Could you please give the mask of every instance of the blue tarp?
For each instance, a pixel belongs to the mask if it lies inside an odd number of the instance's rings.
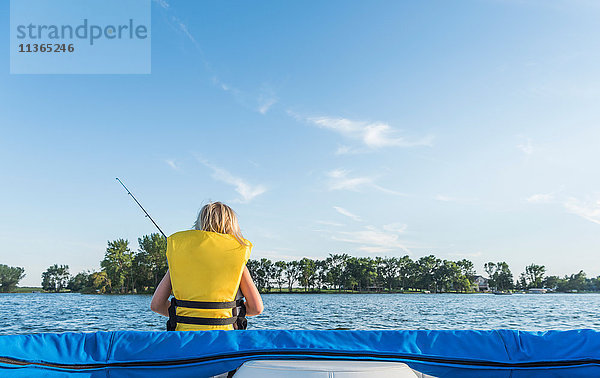
[[[159,374],[166,377],[198,377],[215,375],[235,369],[245,361],[255,359],[342,359],[404,362],[420,372],[440,377],[579,377],[600,376],[600,332],[589,330],[527,332],[511,330],[383,331],[302,331],[280,330],[248,330],[244,331],[151,332],[116,331],[112,332],[17,335],[0,336],[0,376],[30,377],[41,376],[96,377],[145,377]]]

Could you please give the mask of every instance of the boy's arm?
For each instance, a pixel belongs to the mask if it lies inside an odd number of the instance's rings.
[[[243,294],[246,299],[245,306],[246,304],[246,316],[252,316],[259,315],[264,310],[262,299],[257,289],[246,266],[244,269],[241,280],[240,284],[240,288]]]
[[[165,275],[155,290],[150,306],[151,310],[157,313],[168,317],[168,309],[170,305],[169,298],[171,294],[172,290],[169,270],[168,269]]]

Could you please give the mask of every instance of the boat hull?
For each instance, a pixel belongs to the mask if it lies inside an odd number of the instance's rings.
[[[453,330],[433,331],[421,330],[381,331],[302,331],[280,330],[248,330],[244,331],[136,332],[131,331],[20,335],[0,336],[0,376],[31,377],[46,376],[103,377],[145,377],[157,375],[168,377],[192,377],[217,375],[235,369],[248,360],[343,360],[401,362],[422,373],[439,377],[522,377],[566,376],[573,377],[600,376],[600,332],[589,330],[530,332],[511,330]]]

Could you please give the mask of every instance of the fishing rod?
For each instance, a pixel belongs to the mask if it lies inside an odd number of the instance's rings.
[[[133,199],[135,201],[145,214],[146,217],[150,219],[150,220],[156,227],[160,232],[165,239],[167,239],[167,237],[165,234],[156,223],[148,213],[128,189],[118,177],[116,179],[124,188],[127,192]]]

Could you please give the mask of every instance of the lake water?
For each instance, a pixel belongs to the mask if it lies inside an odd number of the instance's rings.
[[[600,330],[600,294],[520,294],[505,296],[486,294],[463,295],[457,294],[341,294],[314,295],[289,294],[263,295],[265,310],[260,316],[249,318],[249,329],[487,329],[506,328],[524,330],[539,330],[589,328]],[[22,334],[42,332],[137,330],[164,330],[166,318],[151,312],[149,308],[151,295],[99,295],[31,293],[27,294],[0,294],[0,334]]]

